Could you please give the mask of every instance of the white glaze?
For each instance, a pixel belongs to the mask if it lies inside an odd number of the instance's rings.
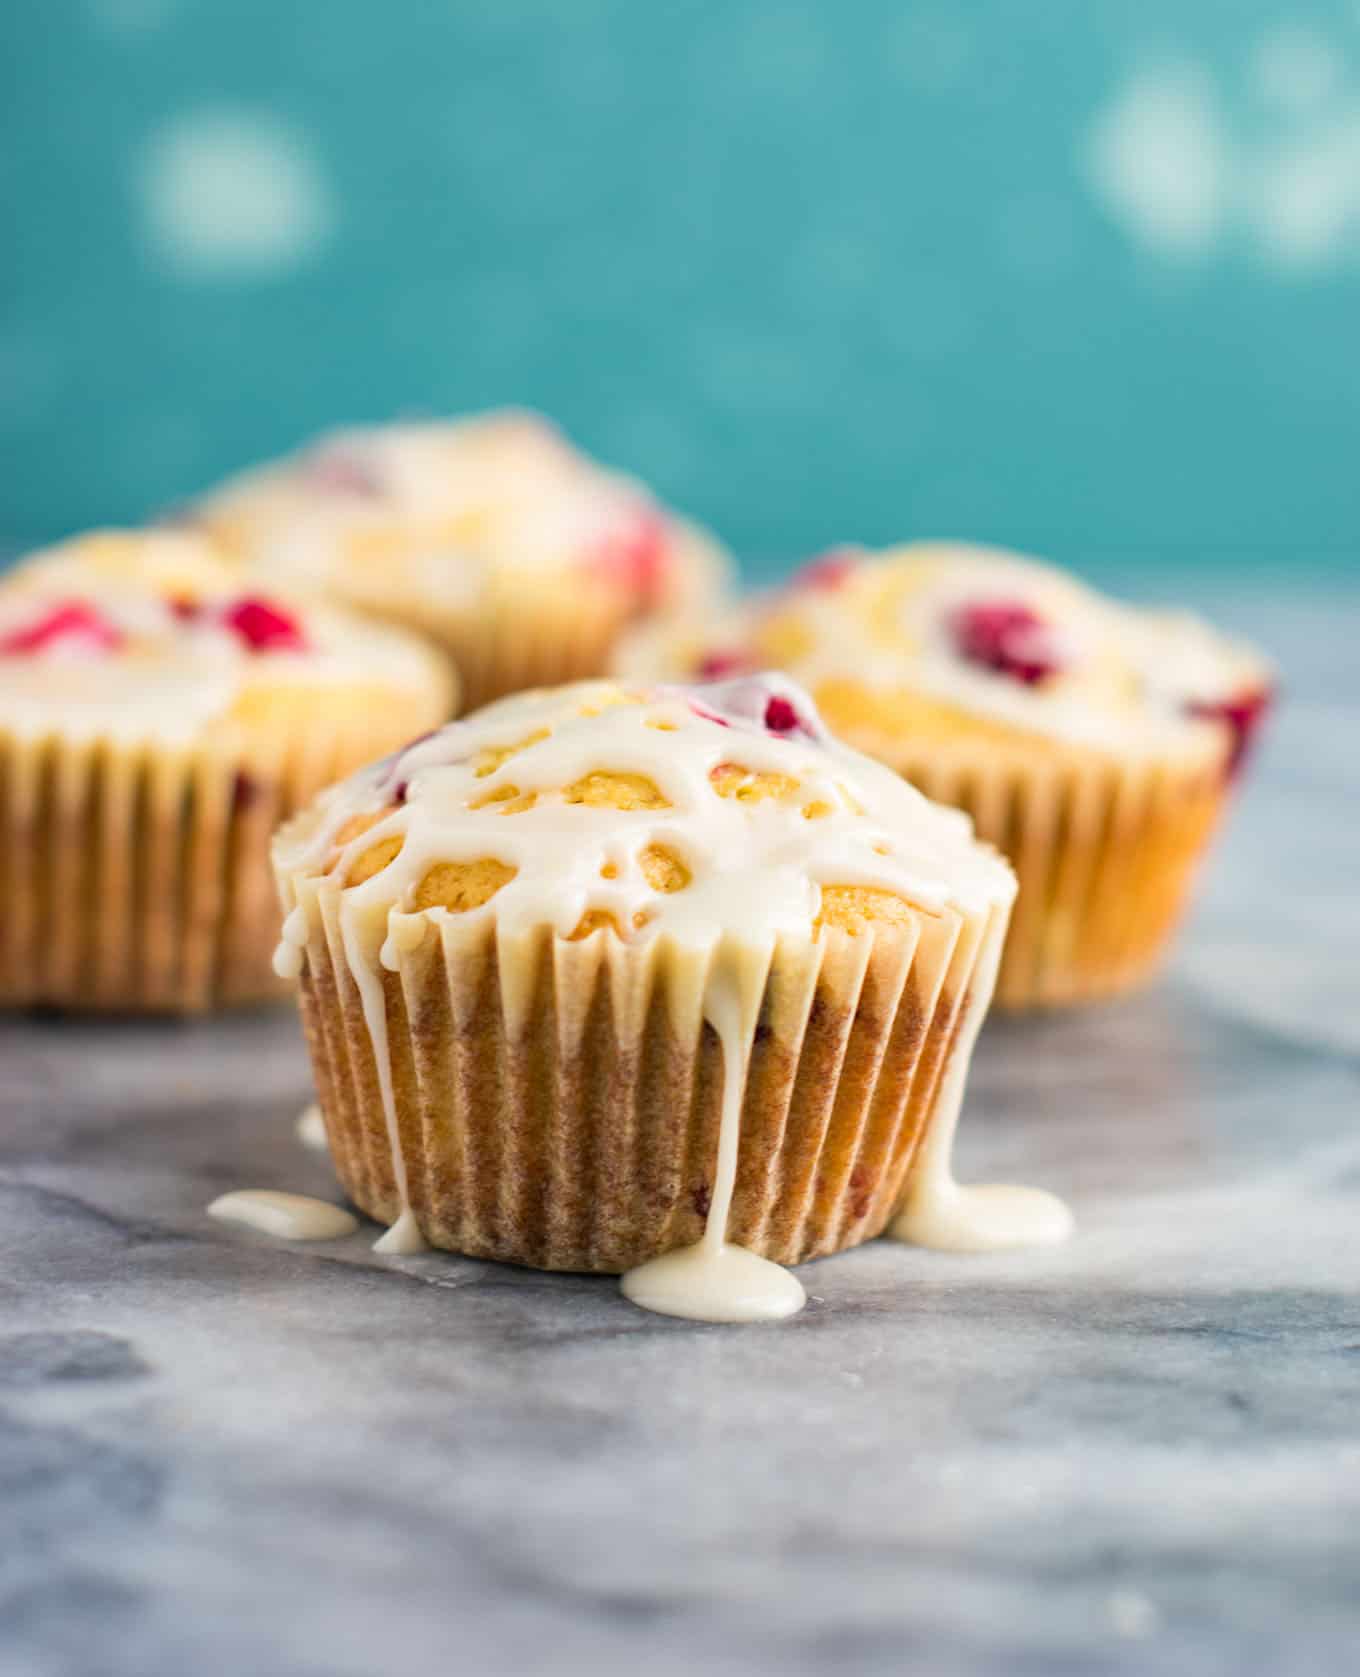
[[[0,657],[0,730],[25,739],[55,734],[71,741],[153,742],[168,746],[186,746],[250,695],[265,690],[375,684],[398,692],[430,690],[446,678],[431,654],[410,636],[314,602],[281,601],[307,641],[305,650],[251,649],[213,611],[251,592],[231,568],[220,563],[200,536],[157,530],[135,533],[102,532],[30,555],[0,584],[0,638],[41,621],[55,606],[75,601],[91,605],[121,636],[121,645],[105,649],[82,648],[59,640],[37,650]],[[182,594],[196,599],[204,610],[190,621],[177,616],[170,603]]]
[[[186,746],[231,709],[240,689],[234,671],[200,662],[187,652],[165,656],[152,668],[106,655],[79,661],[53,656],[0,657],[0,730],[21,740],[56,735],[75,744],[105,739],[125,745],[148,740],[169,748]]]
[[[253,561],[272,573],[310,585],[367,584],[368,561],[352,557],[356,543],[387,538],[378,585],[418,591],[447,609],[473,608],[506,567],[538,572],[575,565],[662,515],[643,486],[577,452],[552,424],[531,413],[509,410],[459,420],[398,423],[336,431],[289,458],[242,473],[205,498],[197,509],[209,526],[222,520]]]
[[[1046,1190],[1005,1184],[959,1185],[952,1174],[953,1145],[972,1053],[994,986],[1004,940],[1004,926],[995,925],[981,953],[966,1004],[968,1009],[936,1101],[934,1116],[910,1171],[902,1208],[889,1229],[894,1238],[942,1251],[979,1252],[1061,1244],[1071,1233],[1074,1221],[1066,1204]]]
[[[293,981],[300,977],[303,963],[303,954],[307,932],[307,921],[305,911],[298,905],[289,911],[284,921],[280,941],[274,952],[272,963],[276,976],[285,981]]]
[[[582,683],[553,693],[520,695],[486,708],[335,789],[309,833],[286,839],[278,855],[284,872],[320,867],[335,847],[334,836],[352,816],[389,808],[391,813],[340,848],[331,871],[342,876],[371,845],[400,835],[404,846],[395,862],[343,895],[352,923],[363,922],[375,955],[384,940],[389,913],[408,909],[417,883],[435,862],[494,858],[518,871],[481,913],[512,934],[548,924],[565,938],[589,909],[613,914],[621,926],[645,912],[649,936],[664,929],[688,944],[711,943],[733,924],[751,928],[753,935],[807,934],[816,917],[821,884],[866,885],[892,892],[931,910],[950,902],[975,910],[1014,892],[1008,868],[974,840],[967,816],[931,803],[898,775],[827,736],[806,693],[780,676],[692,689],[703,706],[723,705],[726,727],[694,712],[686,689],[655,689],[647,702],[614,705],[591,717],[574,714],[579,705],[605,701],[619,690],[609,683]],[[653,782],[669,807],[626,811],[564,802],[555,793],[594,772],[638,775]],[[728,761],[800,782],[797,797],[748,803],[714,794],[709,775]],[[653,843],[675,850],[695,876],[689,888],[669,895],[652,889],[636,861]],[[777,738],[739,707],[787,697],[816,732]],[[517,744],[547,722],[552,735],[518,751],[491,774],[478,776],[475,763],[483,751]],[[509,789],[538,796],[535,808],[506,816],[493,797]],[[283,942],[304,942],[305,917],[289,916]],[[826,804],[830,813],[808,820],[801,812],[810,804]],[[392,789],[405,784],[408,801],[391,807]],[[606,862],[617,868],[616,878],[601,876]]]
[[[721,970],[709,981],[705,998],[705,1014],[717,1033],[723,1057],[723,1086],[719,1141],[714,1182],[703,1237],[694,1245],[664,1254],[630,1270],[621,1278],[621,1290],[633,1303],[657,1313],[716,1323],[742,1323],[780,1319],[799,1312],[807,1300],[801,1282],[780,1266],[725,1239],[739,1158],[740,1124],[751,1044],[761,1002],[767,956],[753,972],[757,983],[742,982],[739,957],[734,970]]]
[[[406,1189],[404,1162],[400,1166],[400,1189],[403,1199],[403,1208],[398,1218],[374,1244],[373,1250],[384,1255],[416,1255],[428,1249],[414,1214],[409,1205],[405,1203]],[[398,1168],[398,1161],[394,1155],[394,1170]]]
[[[823,885],[865,885],[895,893],[931,911],[952,903],[975,914],[992,912],[999,933],[1015,884],[1006,864],[974,841],[967,817],[932,804],[892,772],[828,737],[805,693],[779,676],[693,689],[657,688],[601,709],[620,690],[605,682],[506,699],[332,790],[313,818],[281,836],[275,858],[284,879],[325,870],[341,881],[369,846],[400,836],[401,851],[382,871],[338,893],[339,928],[371,1041],[401,1211],[378,1250],[420,1250],[397,1123],[381,972],[447,911],[410,912],[416,885],[439,862],[495,860],[518,871],[487,903],[458,919],[491,918],[507,942],[547,924],[565,938],[589,910],[606,912],[641,939],[665,935],[684,947],[713,950],[702,1006],[723,1047],[724,1086],[718,1157],[704,1236],[695,1246],[640,1266],[623,1279],[627,1297],[658,1312],[725,1321],[771,1319],[797,1311],[805,1297],[796,1278],[725,1240],[740,1147],[740,1119],[750,1046],[775,939],[811,936]],[[641,775],[659,791],[666,807],[626,810],[563,801],[560,790],[592,773]],[[750,803],[717,795],[709,776],[727,762],[797,782],[792,794]],[[957,1048],[939,1117],[942,1165],[928,1178],[940,1198],[972,1035]],[[638,859],[654,843],[682,857],[693,877],[684,889],[666,895],[649,885]],[[307,912],[298,904],[287,915],[276,965],[281,973],[296,973],[309,932]],[[771,698],[790,703],[803,724],[795,734],[772,735],[762,721]],[[355,815],[386,811],[382,818],[341,846],[335,836]],[[985,1011],[996,963],[975,986],[971,1034]],[[535,794],[534,806],[506,816],[493,793]],[[478,774],[484,752],[515,748],[496,769]],[[809,820],[803,809],[825,804],[830,812]]]
[[[317,1103],[312,1103],[301,1112],[295,1122],[295,1133],[302,1144],[311,1150],[323,1152],[328,1151],[328,1141],[323,1114]]]
[[[1153,702],[1181,711],[1185,706],[1222,704],[1274,684],[1275,672],[1268,660],[1243,643],[1227,638],[1193,613],[1173,610],[1141,610],[1118,608],[1123,646]]]
[[[874,555],[846,548],[844,574],[825,583],[797,580],[754,601],[742,618],[706,625],[693,616],[642,626],[627,636],[615,659],[616,668],[634,680],[687,674],[710,652],[751,655],[767,629],[779,637],[791,630],[798,649],[778,661],[815,694],[827,682],[854,682],[885,693],[906,688],[973,715],[1067,743],[1151,754],[1200,749],[1219,735],[1187,711],[1196,704],[1220,702],[1271,682],[1269,664],[1251,649],[1229,640],[1188,614],[1146,611],[1106,599],[1053,566],[1002,551],[956,544],[920,543]],[[953,624],[959,610],[976,604],[1028,605],[1045,623],[1038,633],[1061,667],[1054,676],[1033,685],[979,665],[961,654]]]
[[[1074,1219],[1066,1203],[1045,1189],[1003,1183],[960,1185],[946,1171],[928,1193],[921,1193],[894,1221],[891,1231],[896,1238],[936,1250],[973,1253],[1052,1246],[1064,1243],[1073,1231]]]
[[[369,940],[364,937],[362,919],[353,912],[342,917],[342,933],[347,961],[357,985],[374,1059],[387,1130],[392,1169],[401,1209],[396,1221],[375,1244],[375,1250],[394,1255],[410,1255],[424,1250],[426,1244],[411,1209],[405,1156],[401,1144],[393,1087],[391,1056],[382,977]]]
[[[316,1241],[337,1239],[355,1232],[359,1225],[356,1218],[343,1208],[307,1196],[271,1190],[238,1190],[221,1195],[207,1207],[208,1215],[221,1220],[243,1224],[259,1232],[290,1241]]]

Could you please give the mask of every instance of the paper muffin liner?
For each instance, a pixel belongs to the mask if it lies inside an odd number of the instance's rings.
[[[476,620],[439,624],[439,642],[465,671],[465,709],[472,710],[515,691],[563,684],[601,674],[607,669],[611,648],[630,617],[627,607],[617,601],[594,597],[597,591],[586,590],[582,598],[570,603],[559,601],[558,608],[528,609],[507,599],[489,604],[485,614]]]
[[[409,630],[419,632],[451,657],[460,674],[461,712],[467,713],[508,694],[530,688],[559,685],[605,673],[613,646],[629,619],[627,607],[617,601],[597,600],[595,590],[573,599],[550,592],[537,604],[507,597],[485,599],[476,609],[442,610],[437,601],[394,598],[378,600],[348,592],[340,593],[347,604]]]
[[[424,635],[450,655],[460,675],[461,709],[464,714],[510,693],[604,675],[611,670],[614,649],[632,623],[713,601],[725,584],[726,564],[719,552],[686,526],[680,526],[673,598],[643,610],[633,594],[585,571],[505,572],[466,601],[442,603],[437,590],[420,595],[384,584],[357,585],[340,571],[334,591],[349,604]]]
[[[1197,868],[1226,802],[1222,744],[1212,741],[1182,758],[1117,760],[1092,753],[1064,752],[1048,757],[1008,755],[1004,747],[973,742],[856,740],[852,730],[847,738],[889,763],[931,798],[968,812],[979,837],[1005,854],[1016,872],[1019,889],[996,989],[997,1006],[1012,1009],[1059,1006],[1114,996],[1138,987],[1155,976],[1185,908]]]
[[[0,733],[0,1006],[48,1005],[90,1010],[191,1013],[217,1006],[263,1001],[287,993],[271,967],[278,934],[277,898],[269,862],[269,841],[278,825],[334,780],[400,744],[432,720],[428,701],[395,700],[382,717],[330,731],[312,724],[305,732],[253,730],[247,749],[212,743],[179,749],[145,743],[17,738]]]
[[[414,949],[396,935],[398,970],[381,972],[396,1123],[395,1147],[387,1125],[374,1046],[340,926],[340,893],[335,884],[303,876],[281,882],[286,905],[303,907],[309,925],[299,996],[331,1151],[345,1193],[371,1216],[392,1224],[404,1209],[399,1179],[424,1238],[437,1247],[545,1269],[615,1273],[701,1238],[705,1228],[718,1151],[723,1069],[720,1040],[704,1015],[705,988],[720,947],[690,950],[662,936],[634,945],[605,930],[573,942],[544,929],[507,939],[486,919],[435,915]],[[880,1233],[903,1197],[908,1172],[933,1121],[950,1056],[969,1051],[960,1027],[987,946],[1004,935],[1006,909],[919,915],[913,924],[855,936],[831,930],[815,941],[781,941],[765,956],[741,1114],[738,1167],[726,1238],[778,1263],[794,1263],[851,1246]]]

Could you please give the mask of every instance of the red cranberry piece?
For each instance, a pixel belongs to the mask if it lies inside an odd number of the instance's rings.
[[[12,655],[32,654],[60,645],[96,652],[113,650],[122,643],[123,633],[93,606],[85,602],[72,601],[55,605],[39,620],[0,639],[0,653]]]
[[[688,702],[692,712],[701,718],[726,728],[731,726],[730,720],[691,697]]]
[[[390,759],[393,768],[399,769],[404,762],[408,754],[440,733],[443,729],[437,728],[429,730],[414,738]],[[410,778],[402,777],[392,783],[391,795],[394,802],[401,804],[405,802],[409,792]]]
[[[787,733],[800,729],[801,723],[796,709],[789,700],[776,694],[770,698],[764,711],[764,725],[769,731],[781,734]]]
[[[1228,780],[1235,780],[1241,773],[1258,733],[1260,725],[1273,700],[1273,691],[1269,686],[1245,690],[1225,701],[1196,701],[1187,706],[1188,713],[1195,717],[1222,722],[1228,729],[1232,738],[1226,767]]]
[[[196,600],[182,597],[168,599],[168,606],[171,613],[177,620],[184,622],[192,621],[199,617],[202,608]]]
[[[371,499],[382,494],[382,483],[371,463],[356,454],[337,447],[320,450],[308,457],[304,467],[305,481],[319,490]]]
[[[855,550],[848,548],[835,548],[807,562],[795,572],[792,581],[794,587],[828,591],[841,587],[856,567],[857,557]]]
[[[307,643],[297,619],[262,597],[247,596],[229,607],[223,614],[223,622],[246,643],[253,653],[307,650]]]
[[[641,608],[646,609],[658,603],[669,564],[670,552],[666,523],[655,511],[644,509],[638,513],[629,525],[606,540],[594,555],[593,568],[633,596]]]
[[[1046,622],[1026,604],[1003,602],[964,606],[952,616],[951,625],[957,648],[963,659],[1029,685],[1036,685],[1059,672],[1062,666],[1056,655]]]
[[[244,771],[238,771],[234,777],[232,791],[232,813],[241,814],[254,805],[261,795],[261,788],[258,782]]]
[[[749,666],[749,659],[739,651],[715,651],[703,655],[699,661],[695,672],[698,678],[711,681],[721,680],[744,672]]]

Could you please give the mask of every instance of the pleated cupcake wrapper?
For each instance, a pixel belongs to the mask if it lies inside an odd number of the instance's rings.
[[[935,800],[963,809],[972,817],[978,836],[1006,854],[1017,874],[1019,890],[996,990],[997,1005],[1015,1009],[1062,1005],[1111,996],[1133,989],[1155,974],[1187,902],[1194,875],[1223,808],[1226,789],[1221,750],[1211,743],[1200,753],[1184,758],[1118,762],[1075,752],[1049,762],[1016,762],[1003,751],[968,742],[887,743],[878,737],[863,744]]]
[[[0,1007],[42,1004],[91,1010],[187,1012],[278,997],[286,991],[271,969],[279,927],[277,896],[268,859],[272,831],[326,784],[405,739],[410,716],[405,706],[359,730],[351,722],[337,735],[313,728],[303,735],[254,733],[248,753],[222,743],[176,749],[163,744],[0,737]]]
[[[615,644],[637,616],[636,602],[624,591],[590,577],[551,573],[540,579],[520,573],[496,579],[484,593],[463,607],[442,609],[436,597],[339,590],[353,605],[426,635],[452,656],[460,677],[462,714],[510,693],[608,674]],[[684,549],[677,559],[683,585],[680,591],[689,608],[721,590],[727,567],[718,552],[692,530],[684,530]]]
[[[344,593],[345,603],[422,634],[451,656],[460,676],[460,713],[464,714],[512,692],[596,676],[606,671],[611,648],[629,618],[625,603],[609,601],[598,588],[575,598],[549,591],[538,603],[521,596],[492,597],[460,611],[442,610],[434,599],[374,598],[367,593]]]
[[[427,1240],[441,1248],[549,1269],[616,1272],[701,1237],[714,1184],[720,1125],[723,1050],[703,1008],[713,962],[731,960],[731,945],[686,949],[665,935],[632,945],[605,931],[571,942],[542,929],[526,937],[500,937],[489,920],[441,915],[382,978],[400,1152],[411,1208]],[[762,961],[728,1238],[787,1264],[856,1244],[881,1232],[902,1197],[907,1171],[929,1125],[985,942],[1004,936],[1005,908],[990,913],[921,915],[913,926],[854,937],[832,930],[815,942],[779,942],[767,953],[736,948],[745,962]],[[371,1215],[390,1224],[402,1208],[373,1047],[340,925],[340,893],[334,885],[299,876],[282,884],[286,904],[302,903],[310,926],[300,995],[333,1160],[347,1194]]]

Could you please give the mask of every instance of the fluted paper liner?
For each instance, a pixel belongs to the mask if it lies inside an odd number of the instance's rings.
[[[1019,890],[996,989],[997,1005],[1017,1009],[1077,1003],[1127,992],[1155,975],[1187,902],[1197,866],[1215,829],[1226,798],[1222,748],[1213,742],[1179,759],[1120,760],[1090,752],[1065,752],[1043,760],[968,741],[869,739],[848,730],[850,741],[889,764],[933,800],[958,807],[971,815],[978,836],[1007,855],[1017,875]]]
[[[465,710],[472,710],[506,695],[526,689],[555,686],[602,674],[608,669],[611,648],[632,615],[627,601],[611,598],[606,589],[585,585],[573,595],[552,590],[532,608],[517,594],[491,600],[476,619],[426,617],[423,626],[453,658],[465,675]]]
[[[335,592],[354,606],[426,636],[451,656],[460,676],[461,712],[465,714],[510,693],[604,675],[610,671],[613,650],[623,631],[639,617],[639,602],[624,589],[586,572],[510,572],[489,578],[477,597],[450,607],[435,593],[421,595],[392,591],[381,582],[356,581],[341,574]],[[682,524],[675,564],[681,594],[716,592],[724,566],[716,551],[695,532]],[[679,603],[655,608],[661,612],[679,609]]]
[[[718,1151],[723,1067],[718,1035],[704,1017],[705,989],[717,950],[683,948],[667,935],[629,944],[607,930],[570,942],[545,929],[508,941],[486,915],[472,921],[436,910],[424,937],[382,976],[400,1152],[411,1208],[426,1240],[441,1248],[548,1269],[618,1273],[703,1235]],[[919,913],[914,924],[851,936],[838,930],[773,946],[745,1083],[729,1239],[779,1263],[797,1263],[880,1234],[900,1200],[912,1161],[930,1124],[984,942],[1004,936],[1005,908],[978,915]],[[301,876],[281,882],[286,905],[302,905],[309,927],[299,994],[334,1165],[347,1194],[370,1215],[390,1224],[403,1210],[370,1035],[340,929],[340,892],[335,883]]]
[[[277,896],[269,863],[269,839],[281,821],[309,802],[321,788],[403,741],[429,717],[395,701],[389,714],[362,725],[350,716],[341,730],[253,731],[246,750],[219,742],[175,749],[164,744],[17,738],[0,733],[0,1006],[44,1004],[90,1010],[188,1012],[279,997],[288,990],[271,968],[278,934]]]

